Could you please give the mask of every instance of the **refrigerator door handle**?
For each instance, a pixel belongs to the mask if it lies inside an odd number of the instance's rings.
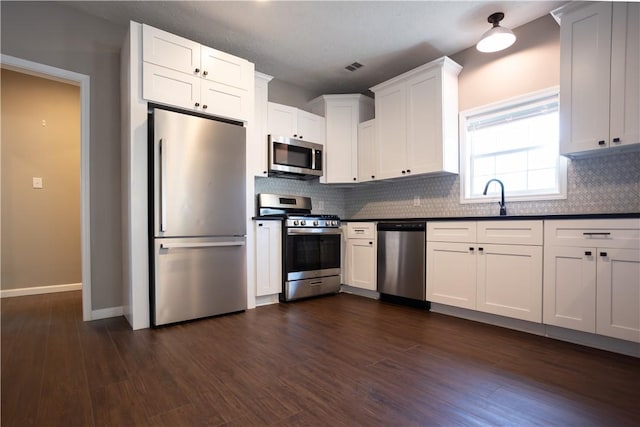
[[[161,249],[188,248],[213,247],[218,247],[241,246],[245,246],[245,241],[233,241],[229,242],[207,242],[185,243],[162,243],[160,246]]]
[[[160,213],[160,232],[166,232],[166,223],[167,219],[166,210],[166,195],[165,191],[166,179],[166,165],[165,154],[163,151],[163,139],[160,139],[158,148],[159,156],[159,181]]]

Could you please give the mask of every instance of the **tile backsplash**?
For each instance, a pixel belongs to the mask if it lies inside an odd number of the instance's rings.
[[[256,192],[302,195],[311,197],[313,202],[313,213],[337,214],[342,218],[358,219],[475,216],[490,216],[498,214],[498,206],[496,202],[485,203],[461,204],[459,178],[456,174],[446,176],[407,178],[394,181],[361,184],[348,188],[320,184],[316,181],[308,182],[277,178],[256,178]],[[509,215],[567,214],[640,212],[640,152],[611,154],[610,155],[569,161],[568,168],[568,199],[533,202],[510,202],[507,197],[507,207]],[[413,206],[416,196],[420,202],[420,206]],[[325,205],[319,210],[320,201]]]

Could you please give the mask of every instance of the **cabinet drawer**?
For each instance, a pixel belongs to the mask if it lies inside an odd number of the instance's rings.
[[[545,221],[545,245],[562,246],[610,248],[633,249],[640,249],[640,219],[603,219],[601,220],[553,220]]]
[[[476,222],[454,221],[456,222],[427,222],[427,241],[458,242],[476,242]]]
[[[542,245],[543,241],[543,221],[537,221],[503,220],[501,221],[480,221],[477,225],[477,242],[482,243],[504,244],[527,245]]]
[[[352,239],[371,239],[375,238],[376,230],[376,223],[370,222],[364,222],[362,223],[347,223],[347,238]]]

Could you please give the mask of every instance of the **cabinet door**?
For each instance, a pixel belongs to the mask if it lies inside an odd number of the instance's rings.
[[[426,292],[428,301],[470,309],[476,309],[476,261],[475,248],[474,244],[459,243],[435,242],[427,241],[427,269]]]
[[[562,17],[561,28],[560,115],[560,153],[565,154],[589,151],[608,148],[609,142],[610,57],[611,53],[611,3],[593,3]]]
[[[406,82],[406,99],[407,103],[406,114],[407,174],[416,174],[441,171],[443,167],[443,149],[442,116],[443,110],[441,69],[436,69],[429,72],[420,74]]]
[[[370,120],[359,124],[358,129],[358,142],[357,146],[358,168],[358,182],[364,182],[376,179],[377,172],[376,168],[377,164],[376,147],[375,120]]]
[[[377,92],[375,100],[376,122],[376,139],[378,168],[378,179],[384,179],[397,177],[406,175],[406,128],[405,111],[406,107],[405,94],[405,87],[402,83]]]
[[[267,125],[268,133],[275,136],[298,137],[297,128],[297,108],[280,104],[269,102],[268,106]]]
[[[542,319],[542,246],[478,244],[477,293],[477,309],[484,312],[540,323]]]
[[[595,332],[596,292],[596,248],[561,247],[554,247],[546,246],[544,256],[543,309],[543,323],[593,333]]]
[[[251,163],[250,167],[253,175],[258,176],[266,177],[268,172],[267,135],[267,125],[268,91],[269,79],[263,77],[258,73],[255,78],[254,113],[254,118],[250,140],[247,141],[251,145],[250,152],[255,153],[247,157]]]
[[[631,341],[640,342],[640,251],[627,249],[598,249],[597,258],[597,316],[596,333]]]
[[[201,103],[200,99],[201,83],[202,79],[198,77],[155,65],[147,62],[143,62],[143,98],[147,100],[192,110],[195,109],[201,111]]]
[[[324,117],[301,110],[297,110],[297,138],[303,139],[303,140],[320,144],[325,144],[325,121]]]
[[[376,291],[376,251],[374,239],[348,239],[346,247],[347,251],[346,261],[347,265],[347,278],[346,283],[351,286]]]
[[[194,76],[200,74],[200,44],[182,37],[142,24],[143,56],[143,61],[151,63]]]
[[[640,143],[640,3],[630,3],[622,2],[613,4],[613,18],[611,64],[611,89],[610,134],[612,146],[635,144]]]
[[[236,88],[248,91],[253,84],[254,76],[254,68],[253,64],[245,60],[221,51],[205,46],[201,46],[201,76],[205,79]]]
[[[226,118],[242,121],[249,121],[251,117],[251,111],[254,107],[251,92],[222,84],[212,81],[201,79],[201,110],[206,113]]]
[[[282,248],[281,223],[277,221],[260,221],[256,223],[256,296],[273,295],[281,292],[282,284]]]
[[[357,182],[357,147],[358,106],[357,101],[347,100],[327,100],[325,117],[326,125],[324,182],[329,183],[350,183]]]

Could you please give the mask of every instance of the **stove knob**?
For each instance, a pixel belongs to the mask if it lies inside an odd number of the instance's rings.
[[[332,223],[334,226],[338,226],[338,222],[337,220],[333,220]]]
[[[299,225],[299,221],[298,220],[294,220],[293,223],[294,226],[298,226]]]
[[[314,220],[313,224],[314,226],[318,226],[319,225],[319,221],[318,220]]]
[[[306,224],[306,220],[301,220],[300,223],[300,225],[305,226]]]

